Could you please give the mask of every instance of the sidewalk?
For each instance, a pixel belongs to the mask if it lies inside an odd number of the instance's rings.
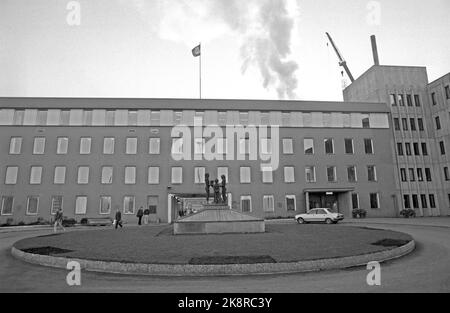
[[[398,225],[415,226],[438,227],[450,228],[450,217],[422,217],[424,218],[418,217],[420,218],[412,218],[408,219],[404,218],[378,218],[356,219],[345,219],[341,224],[381,224]]]

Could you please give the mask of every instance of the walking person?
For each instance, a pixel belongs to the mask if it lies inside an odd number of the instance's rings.
[[[138,221],[138,225],[141,226],[142,222],[142,218],[144,214],[143,207],[141,206],[138,211],[136,217],[137,215]]]
[[[144,211],[144,224],[147,225],[149,224],[149,218],[150,212],[149,208],[146,208]]]
[[[55,234],[57,231],[59,226],[63,231],[65,231],[65,229],[62,224],[63,220],[63,213],[61,208],[59,209],[58,209],[55,215],[54,230]]]
[[[115,229],[119,228],[118,227],[119,225],[122,229],[123,228],[121,214],[120,210],[117,210],[116,214],[115,215]]]

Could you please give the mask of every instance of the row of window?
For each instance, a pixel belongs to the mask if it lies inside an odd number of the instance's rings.
[[[29,182],[32,186],[42,184],[43,174],[43,166],[32,166],[30,171]],[[66,184],[67,166],[57,166],[54,168],[53,183],[57,185]],[[81,185],[89,184],[90,176],[90,166],[79,166],[77,170],[77,183]],[[9,166],[6,168],[5,185],[16,185],[18,177],[19,167],[15,166]],[[109,185],[113,183],[114,171],[114,166],[103,166],[101,169],[101,184]],[[124,184],[136,184],[137,174],[137,170],[136,166],[126,166],[124,169]],[[183,184],[183,167],[171,167],[171,184]],[[159,184],[160,180],[160,168],[150,166],[148,169],[148,184]],[[283,168],[284,183],[295,183],[295,167],[287,166]],[[252,182],[251,167],[240,167],[240,183],[244,184]],[[194,183],[203,185],[206,171],[206,167],[194,167]],[[305,176],[306,182],[311,183],[316,182],[316,166],[305,166]],[[336,166],[328,166],[326,169],[327,182],[337,182],[337,170]],[[274,183],[273,172],[270,168],[263,168],[262,173],[262,183]],[[347,166],[347,180],[350,182],[357,182],[357,171],[356,166]],[[377,174],[375,166],[371,165],[366,168],[368,182],[377,182]],[[224,175],[228,182],[228,167],[219,167],[217,171],[217,177]]]
[[[450,85],[449,87],[448,85],[444,87],[444,89],[446,100],[449,100],[450,98]],[[431,92],[431,97],[433,106],[434,106],[438,104],[438,101],[436,97],[436,93],[434,91],[432,94]]]
[[[408,180],[411,182],[424,182],[424,176],[427,182],[431,182],[432,180],[432,176],[431,169],[429,168],[421,169],[423,168],[419,168],[415,169],[413,168],[405,169],[407,168],[402,168],[400,169],[401,177],[401,181],[404,182],[408,182]],[[424,175],[425,172],[425,177]]]
[[[428,156],[428,148],[426,143],[416,143],[418,142],[412,143],[407,142],[405,143],[397,143],[397,152],[399,156],[412,156],[414,151],[414,155],[417,156],[423,155],[424,156]]]
[[[23,137],[11,137],[10,142],[9,154],[18,155],[22,153],[22,149]],[[34,137],[33,154],[38,155],[45,154],[46,137]],[[138,150],[138,138],[134,137],[126,138],[125,153],[130,155],[137,154]],[[80,138],[79,153],[83,155],[91,154],[92,146],[92,138],[87,137]],[[103,138],[103,154],[110,155],[115,153],[115,143],[116,139],[113,137]],[[68,137],[58,137],[57,141],[56,154],[63,155],[68,153],[69,141]],[[183,138],[173,138],[171,150],[172,154],[183,154],[185,146]],[[197,137],[194,141],[194,154],[202,154],[206,153],[206,139]],[[282,141],[282,148],[283,154],[294,154],[294,139],[285,137]],[[149,138],[149,154],[160,154],[161,146],[160,138]],[[311,155],[315,154],[315,140],[310,138],[303,139],[304,154]],[[249,154],[255,145],[250,143],[250,139],[241,139],[239,142],[239,152],[245,154]],[[225,154],[228,152],[228,140],[223,138],[215,141],[216,153]],[[260,149],[262,153],[271,154],[273,142],[271,138],[265,138],[261,140]],[[333,138],[326,138],[324,141],[324,150],[326,154],[335,154],[335,143]],[[348,137],[344,142],[345,154],[355,154],[355,150],[354,139]],[[367,138],[363,140],[365,154],[374,154],[373,139]]]
[[[24,110],[2,109],[0,113],[0,125],[33,126],[168,126],[185,125],[189,126],[204,125],[214,125],[223,126],[240,125],[244,126],[251,125],[278,125],[282,127],[319,127],[342,128],[389,128],[388,115],[384,113],[347,113],[335,112],[331,113],[315,112],[272,112],[249,111],[244,112],[236,111],[193,111],[187,110],[183,111],[161,110],[156,111],[148,110],[85,110],[81,109],[63,110],[56,109],[46,110],[28,109]]]
[[[424,194],[418,195],[419,194],[415,194],[411,195],[405,195],[403,196],[404,206],[405,209],[421,209],[419,208],[427,209],[428,207],[432,208],[436,208],[436,202],[435,195],[433,194],[428,195]],[[420,198],[421,207],[420,208],[419,199]],[[449,194],[449,198],[450,200],[450,196]]]
[[[412,106],[420,107],[421,105],[420,96],[418,95],[406,94],[406,98],[404,94],[390,94],[390,105],[393,106],[405,106],[414,107]]]
[[[397,131],[401,131],[401,130],[405,131],[409,131],[409,130],[413,131],[417,131],[418,130],[422,132],[425,131],[425,127],[423,118],[417,118],[417,123],[415,118],[394,118],[394,129]]]

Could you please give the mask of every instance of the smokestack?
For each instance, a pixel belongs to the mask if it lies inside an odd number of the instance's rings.
[[[372,49],[374,61],[374,63],[377,67],[378,66],[380,65],[378,51],[377,47],[376,36],[374,35],[371,36]]]

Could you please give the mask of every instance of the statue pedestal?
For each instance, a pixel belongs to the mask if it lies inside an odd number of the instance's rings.
[[[203,210],[190,216],[179,219],[174,222],[174,235],[193,234],[216,234],[249,233],[265,233],[265,221],[262,219],[241,213],[233,210],[226,204],[203,204]]]

